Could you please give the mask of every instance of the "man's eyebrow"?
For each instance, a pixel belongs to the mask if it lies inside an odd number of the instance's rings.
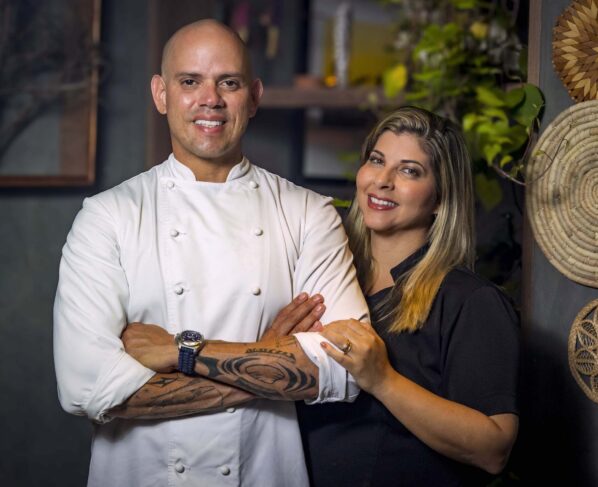
[[[174,78],[190,78],[199,79],[205,77],[201,73],[195,72],[187,72],[181,71],[183,72],[178,72],[174,74]],[[237,78],[247,80],[247,75],[241,72],[234,72],[230,73],[223,73],[218,75],[216,79],[220,80],[228,78]]]

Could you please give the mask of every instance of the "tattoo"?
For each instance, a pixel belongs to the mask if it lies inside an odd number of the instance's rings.
[[[246,355],[221,360],[200,355],[196,356],[196,362],[205,366],[207,370],[203,375],[208,378],[216,380],[221,380],[259,396],[271,399],[302,399],[317,390],[317,382],[316,377],[303,371],[296,363],[296,358],[293,353],[281,350],[265,348],[250,348],[245,350]]]
[[[285,336],[281,337],[276,337],[275,340],[275,347],[277,348],[281,348],[294,345],[296,344],[296,339],[292,336]]]
[[[174,377],[157,377],[156,380],[148,382],[148,389],[139,391],[148,398],[144,403],[144,407],[164,407],[177,404],[193,402],[207,395],[213,394],[210,400],[211,407],[218,407],[222,405],[222,395],[216,388],[213,383],[201,378],[195,378],[178,375]],[[162,392],[158,392],[152,391],[152,388],[162,389],[174,383],[176,383],[166,391]]]
[[[246,350],[246,353],[263,353],[277,355],[284,356],[293,361],[294,363],[295,359],[294,354],[280,350],[275,349],[257,348],[250,348]]]
[[[229,385],[224,384],[201,377],[190,377],[176,372],[176,374],[158,374],[148,382],[122,405],[111,410],[111,415],[124,418],[149,419],[157,419],[177,417],[223,409],[225,407],[244,403],[253,398],[251,394]]]
[[[148,383],[151,385],[155,385],[162,388],[167,386],[173,382],[177,381],[178,379],[177,378],[159,377],[154,381]]]

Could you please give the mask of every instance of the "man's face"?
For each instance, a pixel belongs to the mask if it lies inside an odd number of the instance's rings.
[[[152,79],[152,91],[156,105],[160,113],[166,114],[169,124],[174,155],[181,162],[191,167],[199,163],[214,163],[230,168],[241,160],[241,139],[247,127],[248,119],[255,115],[263,87],[259,80],[252,81],[241,43],[222,29],[210,25],[181,32],[173,41],[165,56],[163,74]]]

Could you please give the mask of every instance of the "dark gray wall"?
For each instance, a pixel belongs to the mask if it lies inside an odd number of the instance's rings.
[[[598,297],[598,290],[576,284],[557,271],[547,260],[537,245],[532,242],[530,256],[526,262],[529,291],[524,316],[524,367],[522,428],[517,453],[518,466],[515,470],[522,475],[526,485],[598,485],[598,441],[598,405],[589,400],[578,386],[569,370],[567,350],[569,330],[578,312],[590,301]],[[542,124],[544,128],[564,109],[573,103],[551,65],[551,51],[552,30],[557,18],[570,2],[566,0],[542,1],[542,23],[540,65],[540,86],[546,96],[546,108]]]
[[[144,167],[145,110],[149,99],[147,95],[148,79],[146,65],[146,0],[103,0],[102,46],[107,63],[106,79],[101,89],[98,135],[97,184],[89,189],[0,190],[0,310],[0,486],[81,486],[86,484],[91,429],[87,420],[71,416],[63,412],[58,404],[52,354],[52,311],[60,253],[68,231],[84,197],[98,192],[142,171]]]

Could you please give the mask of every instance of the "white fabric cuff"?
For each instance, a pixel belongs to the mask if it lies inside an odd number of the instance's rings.
[[[108,414],[110,409],[123,403],[135,392],[145,384],[156,372],[147,368],[124,351],[118,351],[122,355],[114,361],[107,361],[111,366],[111,370],[101,371],[100,377],[92,391],[85,407],[88,417],[96,422],[105,423],[113,419]]]
[[[326,354],[321,347],[321,342],[326,342],[334,347],[332,343],[316,332],[304,332],[293,334],[301,346],[304,352],[319,369],[319,393],[317,398],[312,400],[305,400],[306,404],[316,404],[330,402],[353,402],[357,397],[360,390],[352,376],[340,365]]]

